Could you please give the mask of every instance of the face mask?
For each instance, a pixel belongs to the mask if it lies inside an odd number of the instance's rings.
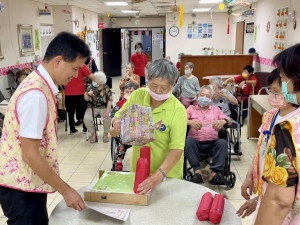
[[[198,97],[198,102],[201,107],[203,107],[207,106],[211,103],[211,99],[210,99],[206,97]]]
[[[189,70],[185,70],[185,75],[190,75],[191,73],[191,71]]]
[[[178,62],[181,62],[181,59],[179,57]]]
[[[94,81],[92,81],[92,83],[93,87],[97,88],[98,87],[98,83],[97,83]]]
[[[242,73],[242,77],[245,79],[248,79],[249,78],[249,74],[245,73]]]
[[[157,101],[162,101],[167,99],[170,98],[170,92],[169,92],[166,94],[157,94],[150,90],[150,88],[148,88],[148,92],[153,99]]]
[[[141,48],[137,48],[136,51],[137,53],[141,53],[142,51],[142,49]]]
[[[287,82],[282,81],[282,93],[284,97],[287,101],[288,102],[292,103],[293,104],[299,105],[297,99],[296,95],[295,93],[291,94],[288,93],[287,85],[290,81],[290,80]]]
[[[283,95],[279,95],[269,94],[268,99],[269,104],[274,108],[281,109],[285,108],[286,107],[288,103]]]

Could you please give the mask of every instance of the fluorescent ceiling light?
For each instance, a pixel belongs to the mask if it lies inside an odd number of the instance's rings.
[[[136,10],[122,10],[122,13],[138,13],[140,11]]]
[[[223,0],[200,0],[199,3],[200,4],[215,4],[223,2]]]
[[[194,11],[192,12],[205,12],[210,11],[210,8],[196,8],[192,10]]]
[[[111,6],[126,6],[129,4],[127,2],[121,1],[118,1],[114,2],[105,2],[106,5]]]

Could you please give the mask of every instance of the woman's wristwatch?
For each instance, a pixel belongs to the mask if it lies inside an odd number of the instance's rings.
[[[228,119],[224,118],[225,122],[226,122],[224,126],[228,126]]]
[[[167,179],[166,174],[162,168],[157,169],[160,171],[163,176],[162,182],[163,180],[163,182],[166,181],[166,177]]]

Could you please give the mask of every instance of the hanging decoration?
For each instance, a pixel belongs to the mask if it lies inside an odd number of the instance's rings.
[[[251,3],[246,0],[235,0],[234,3],[234,5],[247,6],[251,5],[249,4]]]
[[[230,16],[228,16],[228,23],[227,30],[227,34],[230,34]]]
[[[281,51],[285,49],[287,45],[288,24],[289,20],[289,8],[287,7],[280,9],[277,10],[277,20],[276,27],[274,35],[276,39],[274,45],[274,49],[277,50]]]
[[[0,0],[0,11],[1,13],[4,9],[4,5]]]
[[[107,17],[110,17],[110,12],[108,12],[107,15]]]
[[[70,15],[72,14],[71,10],[69,10],[69,0],[67,0],[67,8],[62,10],[63,13]],[[71,21],[71,18],[70,19]]]
[[[86,24],[85,15],[83,11],[83,17],[82,15],[83,19],[84,24]]]
[[[180,9],[179,22],[179,27],[182,27],[183,25],[183,5],[181,2]]]
[[[224,10],[225,6],[224,3],[221,3],[219,6],[219,8],[221,11]]]
[[[233,9],[235,0],[224,0],[223,2],[226,7],[227,7],[227,14],[230,15],[232,14]]]
[[[266,31],[269,32],[270,30],[270,21],[268,20],[266,27]]]

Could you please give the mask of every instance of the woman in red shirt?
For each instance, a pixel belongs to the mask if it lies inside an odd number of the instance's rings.
[[[147,56],[143,53],[142,52],[143,48],[142,43],[136,43],[135,46],[136,53],[135,53],[131,56],[130,61],[131,62],[134,64],[134,69],[133,73],[138,75],[139,77],[140,75],[140,86],[146,85],[145,84],[145,66],[148,70]]]
[[[70,132],[71,135],[77,133],[78,131],[79,130],[75,129],[75,125],[80,125],[83,121],[84,113],[86,108],[85,104],[84,95],[85,92],[84,77],[87,77],[91,79],[91,80],[95,80],[94,76],[91,73],[91,72],[85,64],[84,64],[82,68],[79,69],[77,78],[74,78],[66,85],[65,90],[65,102],[69,120]],[[75,124],[74,117],[76,111],[76,119],[78,120]]]

